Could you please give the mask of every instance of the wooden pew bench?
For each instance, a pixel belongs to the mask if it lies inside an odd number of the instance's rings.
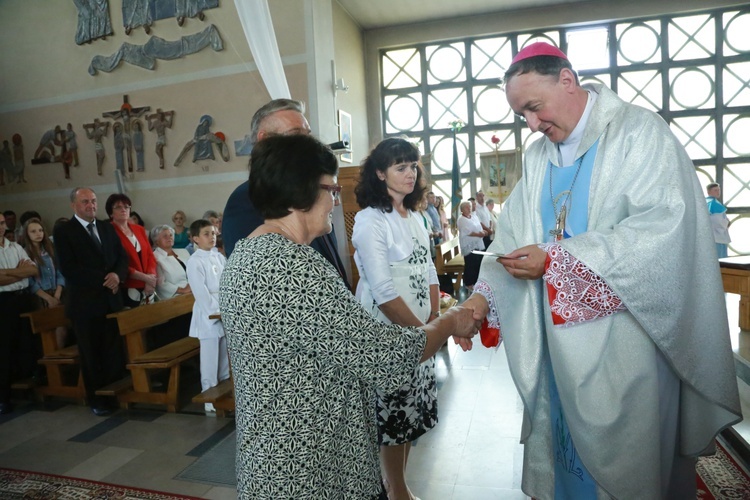
[[[228,412],[234,412],[235,408],[234,387],[232,377],[221,382],[216,386],[211,388],[192,398],[193,403],[212,403],[215,407],[217,416],[222,417],[226,416]]]
[[[197,395],[192,398],[192,402],[197,403],[213,403],[218,417],[222,417],[226,416],[227,412],[234,412],[235,408],[234,387],[231,375],[230,378],[221,382],[216,386],[208,389]],[[211,314],[208,319],[221,319],[221,314]]]
[[[458,237],[454,237],[453,239],[440,243],[436,249],[435,266],[438,276],[443,275],[451,276],[453,283],[454,295],[457,295],[461,285],[465,265],[464,258],[461,254]]]
[[[71,323],[65,315],[64,308],[60,306],[55,308],[43,309],[20,315],[30,319],[32,333],[40,335],[43,349],[43,357],[38,360],[39,364],[45,365],[47,373],[47,385],[34,387],[36,393],[42,397],[51,396],[69,398],[84,403],[85,399],[85,391],[80,366],[78,347],[74,345],[62,348],[58,345],[56,337],[56,329],[61,326],[70,327]]]
[[[739,325],[742,330],[750,330],[750,256],[736,256],[720,259],[720,270],[724,289],[726,293],[740,294],[739,313]]]
[[[127,381],[118,382],[96,392],[101,395],[116,395],[122,408],[128,408],[131,403],[141,403],[165,405],[169,412],[176,412],[178,408],[180,369],[183,362],[200,355],[200,344],[197,338],[185,337],[159,348],[147,351],[145,333],[152,327],[166,323],[170,320],[191,312],[194,302],[193,294],[186,294],[169,299],[112,314],[107,317],[117,319],[120,334],[125,337],[127,352],[127,367],[131,375],[129,385]],[[154,391],[152,376],[155,370],[169,370],[169,378],[165,392]]]

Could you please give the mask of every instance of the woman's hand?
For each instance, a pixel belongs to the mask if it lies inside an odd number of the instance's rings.
[[[471,339],[454,336],[453,337],[454,343],[460,346],[461,348],[464,352],[468,351],[472,349],[473,343]]]
[[[144,274],[144,276],[143,280],[146,284],[146,286],[151,288],[152,292],[153,290],[157,284],[158,280],[157,275],[153,274]]]
[[[60,301],[55,297],[46,293],[42,293],[41,296],[46,302],[47,303],[49,308],[53,308],[58,306],[59,304],[60,306]]]
[[[452,322],[452,326],[453,336],[456,337],[470,339],[476,334],[481,325],[481,320],[474,320],[474,311],[473,309],[460,306],[454,306],[447,311],[442,317],[447,321],[449,318]]]

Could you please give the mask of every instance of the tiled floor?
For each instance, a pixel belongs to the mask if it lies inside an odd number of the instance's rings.
[[[169,414],[159,410],[147,409],[126,412],[120,411],[108,418],[95,417],[84,407],[62,403],[42,405],[19,401],[18,412],[0,417],[0,466],[51,473],[213,499],[230,499],[236,497],[235,489],[176,479],[178,474],[195,461],[202,451],[224,433],[231,420],[204,416],[197,405],[190,404],[177,414]],[[424,500],[527,499],[520,490],[522,447],[518,444],[521,422],[521,404],[509,375],[506,357],[502,347],[497,351],[483,348],[478,342],[472,351],[464,353],[451,344],[438,354],[438,373],[440,385],[439,425],[414,444],[406,475],[414,493]],[[750,333],[740,332],[737,326],[737,296],[727,295],[734,352],[750,352]],[[750,417],[750,386],[740,383],[741,390],[747,398],[743,403],[743,410]],[[736,427],[750,441],[750,419]]]

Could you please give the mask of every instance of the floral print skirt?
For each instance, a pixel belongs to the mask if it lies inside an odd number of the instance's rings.
[[[434,357],[417,366],[410,382],[393,393],[385,394],[378,390],[376,401],[376,413],[378,432],[378,444],[388,446],[403,444],[413,441],[435,426],[438,422],[437,399],[437,389],[435,373],[435,361]]]

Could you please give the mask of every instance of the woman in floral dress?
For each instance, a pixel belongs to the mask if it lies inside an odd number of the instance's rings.
[[[356,294],[364,308],[381,321],[406,326],[421,326],[439,317],[439,283],[430,252],[429,235],[417,208],[425,192],[419,149],[402,138],[390,138],[381,142],[364,162],[359,183],[355,190],[358,204],[364,209],[356,215],[352,239],[356,252],[354,257],[360,276]],[[393,393],[377,392],[376,412],[383,480],[390,499],[407,500],[414,498],[405,482],[405,470],[411,443],[437,424],[437,392],[433,357],[416,367],[409,382]]]

